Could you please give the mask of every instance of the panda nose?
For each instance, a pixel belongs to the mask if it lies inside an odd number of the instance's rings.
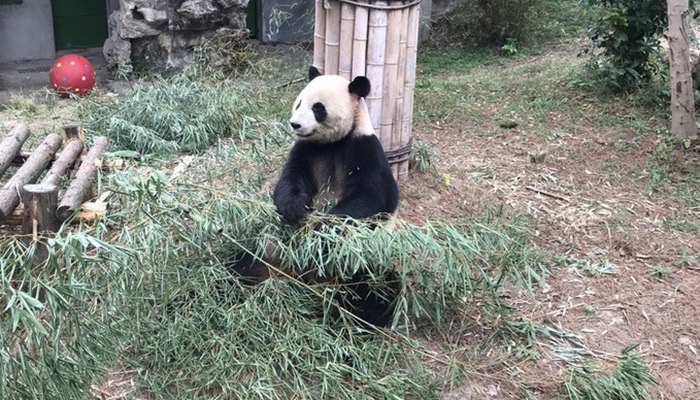
[[[291,127],[295,130],[299,129],[301,126],[302,125],[292,122],[290,122]]]

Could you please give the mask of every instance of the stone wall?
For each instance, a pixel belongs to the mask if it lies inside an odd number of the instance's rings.
[[[126,72],[132,72],[134,65],[139,65],[151,71],[167,73],[180,70],[192,59],[194,48],[219,35],[232,34],[246,35],[245,12],[248,0],[120,0],[118,9],[109,15],[109,26],[110,36],[105,43],[103,51],[108,63]]]

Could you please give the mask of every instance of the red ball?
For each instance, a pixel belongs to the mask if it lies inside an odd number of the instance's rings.
[[[70,93],[77,95],[82,95],[88,93],[94,86],[96,74],[92,65],[87,59],[79,55],[74,54],[70,54],[58,58],[53,64],[50,71],[49,77],[52,87],[60,94],[65,96]]]

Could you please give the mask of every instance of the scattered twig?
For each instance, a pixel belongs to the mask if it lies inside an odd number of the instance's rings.
[[[532,186],[526,186],[525,188],[528,190],[550,197],[569,203],[571,202],[571,200],[563,196],[558,195],[541,189],[536,188]]]

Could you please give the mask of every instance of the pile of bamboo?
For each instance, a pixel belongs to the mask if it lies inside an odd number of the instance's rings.
[[[372,86],[367,102],[373,126],[389,159],[395,177],[402,180],[407,178],[411,146],[411,132],[416,63],[416,53],[418,42],[420,0],[316,0],[315,15],[314,52],[313,65],[325,74],[338,74],[350,80],[357,76],[367,76]]]

